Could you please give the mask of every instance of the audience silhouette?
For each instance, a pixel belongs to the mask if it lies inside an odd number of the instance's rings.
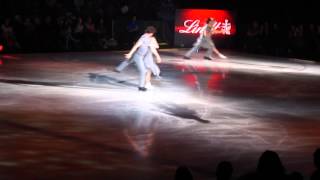
[[[175,174],[175,180],[193,180],[193,177],[189,169],[185,166],[179,166],[176,171]]]
[[[316,169],[312,174],[310,178],[310,180],[320,180],[320,148],[317,148],[313,155],[314,166],[315,164]]]
[[[219,180],[230,180],[232,176],[233,170],[232,164],[231,163],[226,161],[223,161],[219,163],[216,169],[216,179]]]
[[[233,168],[232,163],[227,161],[223,161],[218,164],[216,168],[216,175],[215,180],[230,180],[234,179],[241,180],[304,180],[304,176],[300,172],[294,171],[287,174],[285,169],[279,156],[276,152],[269,150],[265,150],[267,151],[263,152],[258,161],[256,169],[254,172],[247,173],[237,178],[232,178],[233,172]],[[310,177],[310,180],[320,180],[320,147],[314,151],[313,158],[314,164],[316,169],[315,170]],[[175,180],[193,180],[193,176],[190,170],[185,166],[180,166],[176,169],[175,176]]]

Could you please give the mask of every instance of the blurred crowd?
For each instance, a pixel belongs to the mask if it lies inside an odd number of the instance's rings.
[[[0,23],[1,27],[0,32],[0,43],[3,45],[6,52],[30,52],[75,51],[84,51],[114,49],[126,49],[132,45],[143,31],[147,25],[152,25],[156,26],[158,30],[157,37],[161,43],[166,44],[172,48],[174,37],[174,26],[175,10],[179,8],[188,8],[181,5],[189,2],[189,6],[193,5],[191,1],[167,0],[141,0],[137,1],[131,0],[72,0],[68,1],[58,0],[35,0],[31,1],[23,0],[0,1]],[[252,9],[248,10],[246,5],[243,10],[239,3],[239,7],[230,10],[236,12],[237,27],[238,31],[232,46],[228,46],[245,52],[279,56],[288,56],[300,58],[306,58],[319,59],[320,45],[320,25],[317,21],[313,22],[308,20],[306,24],[304,21],[290,21],[290,16],[295,15],[295,11],[286,15],[288,17],[279,17],[272,11],[259,11],[251,12]],[[270,20],[252,19],[248,17],[253,14],[266,15],[271,17]],[[235,4],[228,1],[230,7]],[[305,19],[312,15],[306,15]],[[278,11],[283,14],[282,10]]]
[[[0,11],[2,12],[0,16],[0,41],[5,47],[7,52],[39,52],[44,51],[83,50],[97,50],[129,46],[142,31],[145,27],[139,27],[139,21],[160,21],[173,22],[174,6],[171,0],[140,0],[138,4],[137,1],[121,0],[110,0],[106,1],[100,0],[76,0],[70,1],[48,0],[18,1],[15,0],[11,1],[0,2]],[[168,22],[165,26],[160,26],[169,28]]]
[[[239,42],[239,46],[245,51],[255,53],[271,55],[280,56],[286,56],[302,58],[319,58],[320,46],[320,24],[310,23],[306,24],[298,23],[287,24],[271,23],[267,21],[260,21],[254,20],[246,26],[243,35],[241,42]]]

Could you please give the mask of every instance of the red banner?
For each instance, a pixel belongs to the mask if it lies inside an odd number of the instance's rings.
[[[215,19],[213,36],[218,36],[216,37],[222,38],[234,35],[236,32],[236,28],[234,20],[231,12],[224,10],[216,10],[194,9],[185,9],[176,11],[175,28],[175,45],[180,46],[190,46],[195,39],[203,29],[209,16]]]

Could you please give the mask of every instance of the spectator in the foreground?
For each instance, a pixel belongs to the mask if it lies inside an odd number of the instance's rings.
[[[316,169],[313,173],[310,178],[310,180],[319,180],[320,178],[320,148],[317,148],[313,155],[314,166],[315,164]]]
[[[273,151],[268,151],[267,149],[261,156],[259,160],[257,168],[257,172],[259,177],[259,179],[272,179],[276,180],[277,179],[282,180],[280,179],[285,179],[285,169],[277,153]]]
[[[231,180],[232,175],[233,171],[233,168],[231,163],[226,161],[223,161],[219,163],[216,169],[216,174],[217,180]]]
[[[287,178],[285,174],[285,169],[277,153],[276,152],[267,150],[263,153],[259,159],[257,167],[256,172],[252,173],[249,173],[239,178],[239,180],[283,180],[287,179]]]
[[[303,177],[301,173],[297,172],[294,172],[288,175],[288,180],[303,180]]]
[[[190,171],[187,167],[183,166],[179,166],[176,171],[175,174],[175,180],[193,180],[193,177]]]

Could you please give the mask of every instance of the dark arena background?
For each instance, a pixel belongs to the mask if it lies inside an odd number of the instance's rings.
[[[263,0],[255,1],[233,0],[0,0],[0,180],[54,180],[59,179],[74,180],[103,179],[120,180],[124,179],[151,180],[181,179],[210,180],[320,180],[320,25],[319,7],[316,1],[273,1]],[[160,47],[158,51],[162,61],[158,65],[161,73],[151,77],[152,86],[138,87],[139,78],[147,75],[134,63],[121,72],[115,68],[125,60],[125,55],[129,52],[148,26],[154,26],[157,30],[155,35]],[[188,59],[186,55],[201,33],[207,32],[204,27],[209,16],[215,19],[211,37],[217,49],[226,57],[213,53],[212,60],[204,59],[206,51],[201,47]],[[147,68],[146,60],[142,60],[142,68]],[[135,55],[132,61],[139,63]],[[144,49],[142,44],[137,51]],[[160,60],[155,55],[153,60]]]

